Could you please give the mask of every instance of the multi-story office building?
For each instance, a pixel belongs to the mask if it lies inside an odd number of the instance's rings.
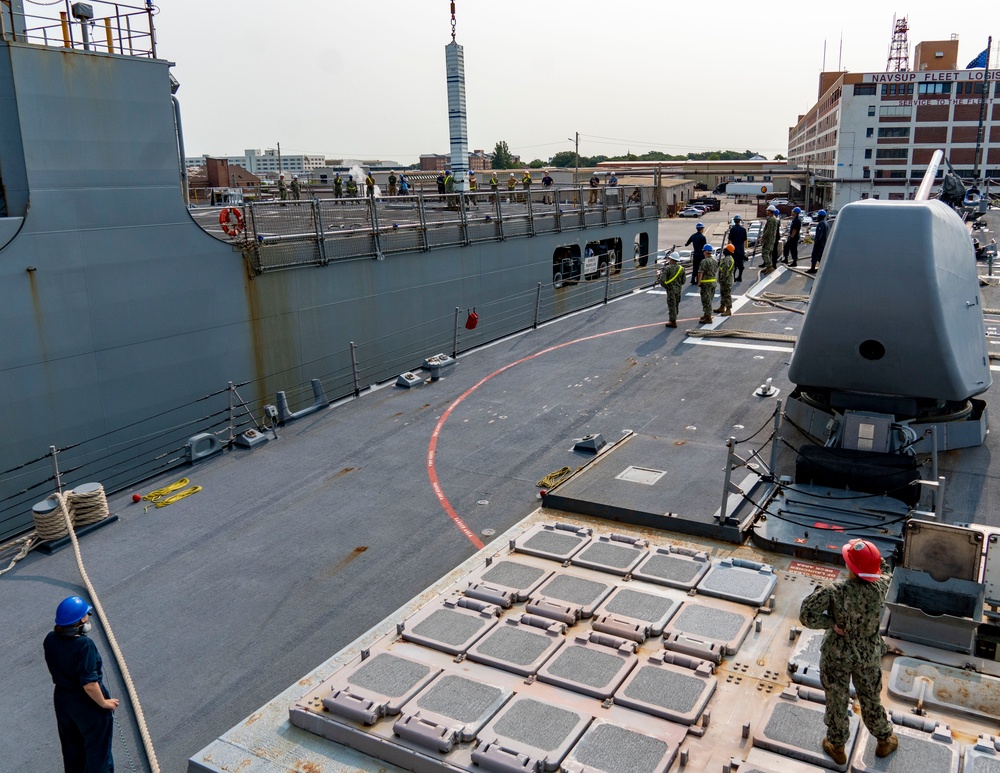
[[[207,158],[218,158],[226,160],[230,166],[239,166],[260,177],[275,177],[282,172],[289,174],[300,174],[325,165],[326,157],[319,154],[280,154],[280,164],[278,150],[269,148],[262,151],[258,149],[246,149],[241,156],[204,156],[186,158],[186,166],[204,166]]]
[[[941,148],[956,171],[967,180],[1000,177],[1000,70],[989,71],[989,82],[984,69],[958,69],[958,40],[920,42],[915,48],[913,69],[874,73],[825,72],[820,75],[818,101],[789,131],[789,162],[811,173],[809,206],[836,207],[863,198],[906,199],[913,197],[934,151]],[[986,103],[978,160],[976,152],[984,90]]]

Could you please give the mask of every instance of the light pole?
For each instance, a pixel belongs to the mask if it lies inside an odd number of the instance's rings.
[[[574,183],[574,187],[578,186],[579,182],[578,180],[579,164],[579,132],[575,133],[575,138],[566,138],[575,143],[575,162]]]

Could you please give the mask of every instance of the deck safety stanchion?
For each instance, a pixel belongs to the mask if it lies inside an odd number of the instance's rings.
[[[464,192],[460,192],[456,195],[458,196],[461,222],[461,229],[463,244],[464,246],[468,246],[470,242],[468,230],[468,214],[466,202],[466,197]]]
[[[313,198],[311,204],[315,214],[314,219],[314,223],[316,228],[317,240],[319,249],[320,265],[328,265],[328,260],[325,245],[325,230],[323,225],[320,202],[318,198]]]
[[[528,236],[534,236],[535,232],[533,214],[532,195],[529,188],[525,193],[528,218]]]
[[[354,396],[357,397],[360,393],[361,390],[359,373],[356,352],[357,346],[352,340],[350,343],[350,350],[352,365],[352,369],[354,385]]]
[[[494,196],[496,223],[497,221],[497,233],[498,239],[502,241],[505,239],[503,226],[503,222],[501,200],[499,188]]]
[[[430,247],[427,230],[427,225],[424,196],[422,192],[417,194],[417,201],[420,224],[420,230],[422,241],[422,247],[423,251],[429,251]]]
[[[455,307],[455,317],[453,331],[453,338],[452,357],[457,359],[458,351],[459,319],[460,313],[460,307]]]
[[[56,489],[58,493],[62,493],[62,486],[60,473],[57,458],[57,450],[55,446],[50,445],[50,452],[52,459],[52,465]]]
[[[612,271],[610,259],[609,260],[605,265],[606,270],[604,298],[603,303],[606,305],[608,302],[609,298],[610,280]]]
[[[776,403],[774,418],[774,424],[773,435],[771,441],[771,447],[770,460],[769,464],[771,477],[773,478],[777,463],[778,445],[777,439],[779,430],[781,425],[782,415],[782,402],[779,398]]]
[[[227,389],[228,393],[228,447],[232,448],[234,441],[234,395],[235,391],[233,382],[229,380]]]
[[[736,445],[736,438],[731,436],[726,443],[727,453],[726,457],[724,481],[722,501],[720,509],[719,520],[719,524],[724,524],[727,517],[727,509],[730,492],[734,450]]]
[[[536,289],[535,315],[533,328],[536,330],[539,324],[540,308],[540,298],[542,286],[542,282],[539,282]]]

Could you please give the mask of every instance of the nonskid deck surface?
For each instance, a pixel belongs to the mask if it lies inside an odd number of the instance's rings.
[[[666,330],[664,295],[647,291],[564,319],[462,357],[445,379],[416,389],[386,388],[279,429],[279,439],[253,451],[235,450],[182,473],[204,490],[170,507],[145,511],[124,492],[112,498],[111,507],[121,521],[84,539],[84,557],[130,665],[164,771],[185,770],[186,759],[338,651],[397,609],[476,552],[478,545],[512,528],[537,506],[535,481],[562,466],[579,467],[589,456],[572,450],[575,439],[598,431],[612,441],[628,430],[672,443],[697,456],[674,490],[677,512],[702,513],[718,509],[725,438],[756,431],[774,411],[752,392],[767,377],[787,395],[788,344],[748,340],[693,343],[684,333],[701,314],[697,298],[684,296],[679,330]],[[4,578],[4,646],[11,664],[0,755],[15,770],[57,769],[59,754],[40,644],[58,599],[81,589],[71,554],[66,550],[48,558],[34,553]],[[989,469],[991,439],[971,456],[982,464],[948,492],[951,509],[987,521],[1000,494]],[[780,309],[741,306],[721,327],[797,329],[802,317]],[[780,271],[770,282],[807,292],[810,279]],[[995,288],[985,288],[984,307],[1000,307]],[[126,733],[133,757],[139,757],[135,733]],[[119,709],[120,724],[130,731],[130,712]],[[181,474],[147,484],[145,491],[160,487]],[[116,672],[104,643],[106,671]],[[112,675],[111,690],[121,696],[119,678]],[[261,744],[273,740],[261,723]]]

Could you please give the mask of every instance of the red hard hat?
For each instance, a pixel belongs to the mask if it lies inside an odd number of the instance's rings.
[[[860,539],[853,539],[842,547],[842,555],[848,568],[861,579],[870,582],[875,582],[881,578],[880,566],[881,562],[881,554],[877,547],[871,542]]]

